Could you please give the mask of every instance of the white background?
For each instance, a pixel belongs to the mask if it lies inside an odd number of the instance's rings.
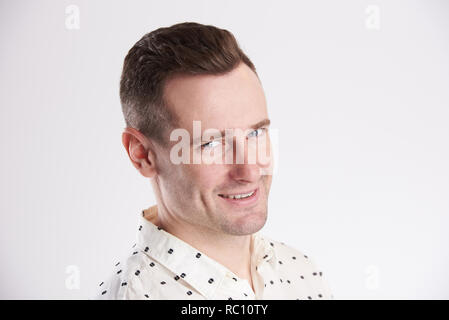
[[[2,155],[0,160],[1,224],[0,298],[47,298],[70,299],[89,298],[117,261],[133,245],[139,212],[155,203],[149,181],[139,175],[131,164],[121,143],[121,131],[125,127],[118,96],[120,74],[125,54],[141,36],[159,27],[189,21],[215,25],[233,32],[243,49],[254,62],[264,85],[273,129],[279,129],[279,168],[273,181],[269,204],[269,218],[263,232],[310,255],[322,269],[337,299],[358,299],[449,298],[449,234],[449,1],[379,1],[164,1],[0,1],[0,50],[0,134]],[[79,29],[74,29],[65,8],[75,4],[79,10]]]

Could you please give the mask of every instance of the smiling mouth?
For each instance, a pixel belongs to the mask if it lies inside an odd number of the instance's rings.
[[[217,194],[221,197],[227,199],[245,199],[250,197],[253,196],[257,189],[256,189],[249,192],[242,193],[238,194]]]

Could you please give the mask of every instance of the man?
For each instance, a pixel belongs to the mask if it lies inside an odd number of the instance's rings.
[[[120,97],[127,127],[122,136],[122,141],[132,163],[142,176],[150,179],[158,204],[142,211],[137,233],[137,242],[127,258],[116,263],[114,271],[106,281],[100,283],[97,297],[101,299],[330,299],[332,295],[322,273],[306,255],[288,246],[259,234],[267,219],[267,203],[272,177],[269,170],[272,166],[270,151],[268,161],[249,161],[254,149],[271,150],[268,129],[270,123],[263,89],[252,62],[242,51],[233,35],[228,31],[211,26],[194,23],[180,23],[167,28],[160,28],[146,35],[133,46],[125,59],[120,86]],[[238,133],[224,137],[219,134],[233,130]],[[211,129],[213,138],[198,130]],[[180,133],[185,133],[188,139],[179,141]],[[229,153],[231,161],[222,161]],[[179,152],[184,153],[180,162]]]

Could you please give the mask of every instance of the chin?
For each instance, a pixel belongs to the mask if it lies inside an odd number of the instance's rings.
[[[252,212],[244,214],[240,217],[233,217],[232,221],[228,221],[226,233],[230,234],[237,235],[247,235],[255,233],[263,228],[266,222],[267,218],[267,210],[260,210],[260,209],[256,212]]]

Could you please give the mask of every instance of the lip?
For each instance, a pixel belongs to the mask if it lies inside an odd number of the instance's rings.
[[[249,206],[257,202],[259,198],[259,188],[256,188],[258,189],[247,191],[248,192],[236,193],[237,194],[242,194],[249,193],[254,190],[254,194],[252,196],[242,199],[236,199],[226,198],[219,196],[219,198],[234,206],[240,207]]]

